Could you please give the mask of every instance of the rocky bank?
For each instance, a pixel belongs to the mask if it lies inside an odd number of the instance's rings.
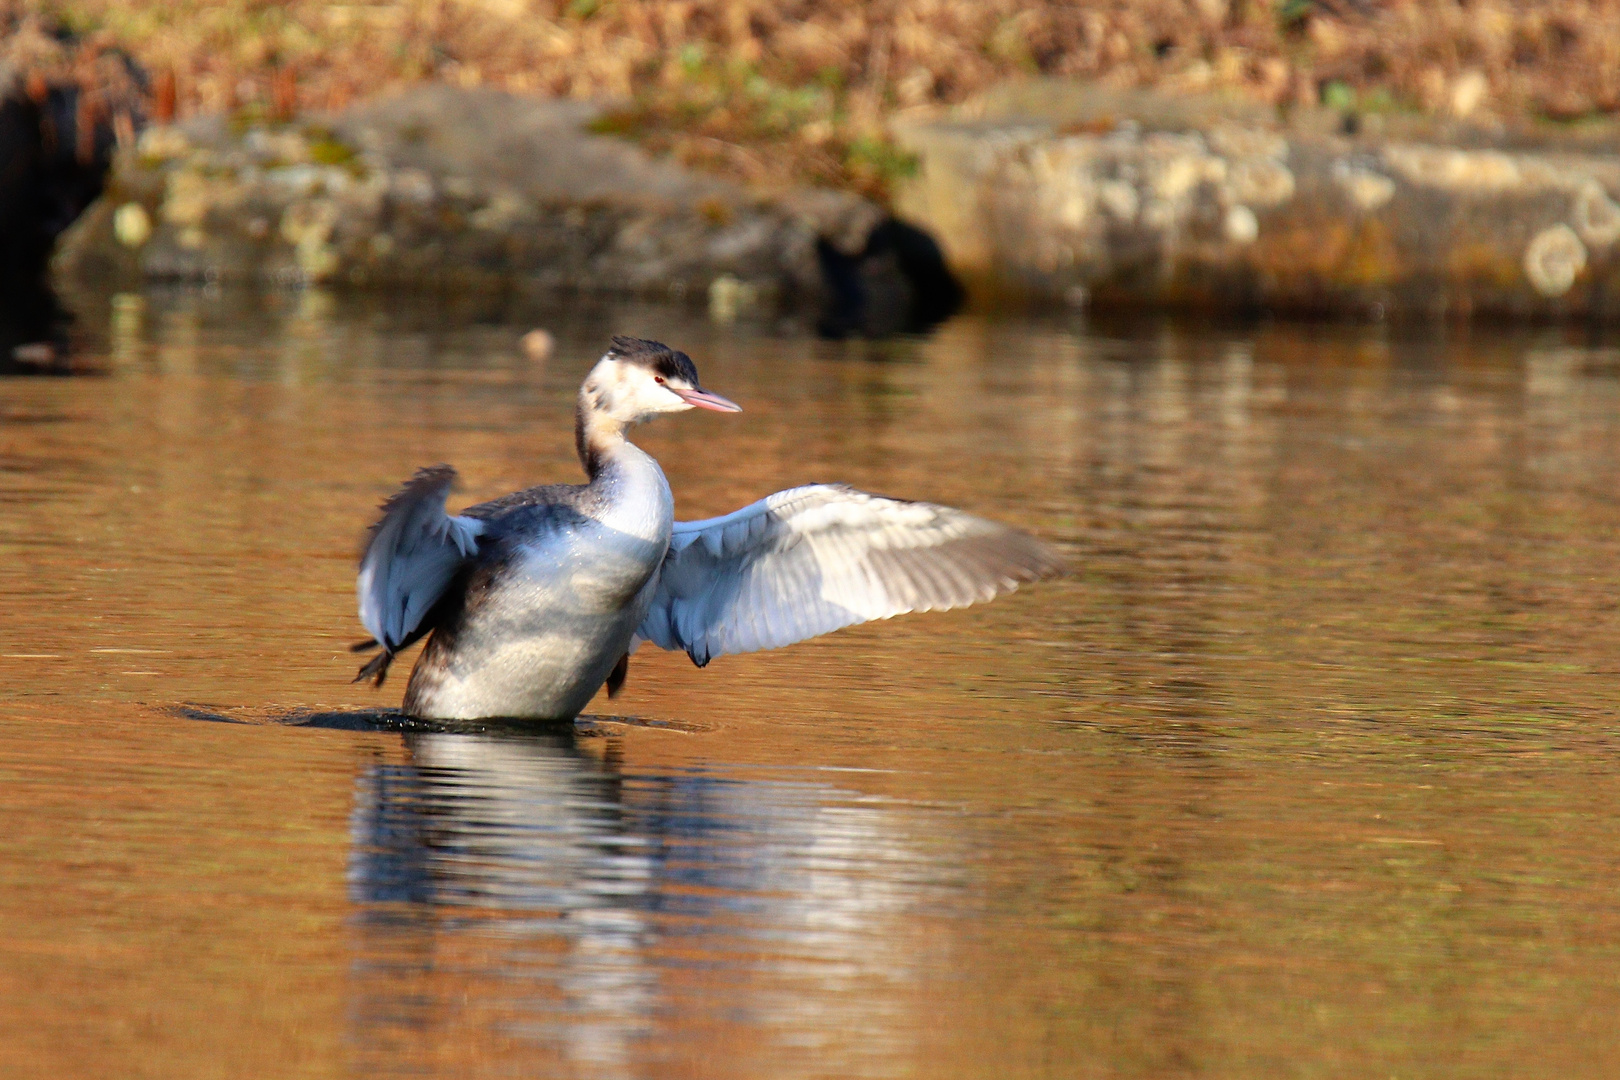
[[[236,128],[220,117],[148,128],[116,164],[107,195],[65,239],[57,261],[61,272],[81,277],[318,283],[356,287],[531,288],[663,297],[706,303],[717,317],[786,310],[817,313],[831,332],[882,332],[924,322],[933,301],[922,298],[885,211],[853,193],[809,189],[759,193],[649,157],[630,143],[588,131],[597,109],[587,104],[430,85],[335,114],[283,125]]]
[[[1611,139],[1567,131],[1515,132],[1319,110],[1280,118],[1273,110],[1212,99],[1155,97],[1040,80],[1003,88],[965,107],[899,115],[891,128],[918,168],[898,189],[894,215],[854,194],[814,188],[762,193],[652,157],[622,139],[592,134],[593,106],[436,85],[292,125],[234,129],[221,118],[148,129],[117,163],[108,193],[65,241],[58,264],[74,275],[329,283],[359,287],[518,287],[634,294],[704,303],[721,319],[747,313],[814,312],[824,331],[877,333],[924,327],[956,307],[959,276],[981,300],[1396,317],[1620,318],[1620,159]]]
[[[899,142],[917,155],[921,168],[899,191],[897,211],[934,233],[953,268],[982,296],[1031,298],[1077,304],[1392,316],[1485,316],[1620,318],[1620,165],[1611,137],[1588,138],[1579,131],[1505,131],[1390,116],[1359,116],[1322,110],[1280,119],[1273,111],[1215,100],[1161,98],[1036,81],[1001,91],[969,107],[901,116],[893,126]]]

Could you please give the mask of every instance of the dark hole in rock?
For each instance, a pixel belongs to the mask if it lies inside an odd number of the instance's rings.
[[[858,335],[876,337],[897,333],[923,332],[939,324],[961,309],[965,291],[950,270],[936,241],[925,231],[896,218],[889,218],[872,231],[861,253],[851,256],[824,239],[816,244],[826,298],[817,329],[824,337],[841,338]]]

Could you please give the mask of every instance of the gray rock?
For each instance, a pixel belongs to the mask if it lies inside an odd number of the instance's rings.
[[[597,108],[586,104],[519,97],[494,91],[427,86],[285,129],[234,131],[219,117],[144,132],[136,151],[119,158],[109,194],[65,241],[57,258],[60,272],[222,281],[328,282],[353,285],[474,287],[519,284],[594,292],[686,297],[701,303],[718,280],[734,315],[739,305],[769,310],[818,307],[825,297],[817,241],[857,254],[886,215],[878,206],[846,192],[800,191],[768,196],[652,158],[626,141],[588,133]]]
[[[896,139],[919,158],[919,172],[898,191],[897,211],[934,233],[954,269],[983,296],[1124,305],[1342,313],[1620,318],[1620,155],[1589,140],[1400,122],[1329,125],[1316,113],[1283,124],[1275,115],[1219,100],[1180,100],[1040,82],[1001,91],[957,111],[904,115],[892,123]]]

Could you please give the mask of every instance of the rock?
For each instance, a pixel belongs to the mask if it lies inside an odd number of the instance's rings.
[[[48,368],[56,364],[59,358],[58,350],[52,343],[42,341],[17,345],[11,351],[12,358],[15,362],[43,369]]]
[[[599,111],[591,105],[431,84],[292,127],[235,133],[217,117],[144,133],[138,151],[120,157],[114,179],[119,209],[90,216],[60,253],[63,272],[213,280],[323,281],[352,286],[462,287],[519,286],[706,300],[718,319],[798,309],[814,313],[843,298],[848,283],[827,284],[823,245],[859,260],[888,214],[865,198],[834,191],[754,192],[649,156],[631,144],[586,130]],[[878,284],[876,266],[855,282],[868,309],[882,305],[882,296],[916,293],[914,282]],[[143,232],[134,221],[143,212],[150,227]],[[908,265],[896,261],[889,272],[904,274]],[[909,311],[886,321],[909,323]]]
[[[523,352],[530,361],[540,363],[550,358],[555,349],[555,338],[550,332],[542,328],[535,328],[524,334],[520,341]]]
[[[1595,246],[1605,247],[1620,239],[1620,205],[1611,199],[1602,185],[1593,181],[1585,183],[1576,196],[1571,216],[1576,230],[1582,239]]]
[[[1527,246],[1524,257],[1525,272],[1533,287],[1545,297],[1557,297],[1567,293],[1586,266],[1588,253],[1577,235],[1567,225],[1556,224],[1538,233]]]
[[[710,316],[715,322],[726,323],[734,322],[739,314],[754,307],[759,299],[755,287],[730,274],[722,274],[711,282],[708,291],[708,308]]]
[[[139,202],[129,202],[118,207],[113,216],[113,229],[115,238],[123,245],[130,248],[139,248],[150,238],[152,230],[151,217]]]
[[[980,296],[1070,304],[1079,295],[1093,308],[1114,305],[1401,315],[1620,316],[1620,156],[1606,145],[1555,132],[1515,132],[1417,123],[1398,116],[1350,135],[1311,112],[1284,124],[1275,114],[1218,100],[1167,99],[1038,81],[1018,91],[1001,91],[956,110],[903,113],[891,126],[896,139],[919,159],[919,171],[897,191],[896,210],[938,238],[952,267]]]

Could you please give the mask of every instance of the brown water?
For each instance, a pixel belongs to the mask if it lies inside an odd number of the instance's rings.
[[[0,383],[0,1076],[13,1077],[1426,1077],[1611,1076],[1620,1053],[1620,816],[1615,766],[1620,632],[1620,353],[1559,331],[1412,333],[1363,328],[1112,326],[961,318],[929,340],[837,345],[650,308],[585,308],[546,316],[562,346],[541,366],[513,347],[531,319],[425,305],[150,294],[80,302],[94,377]],[[354,545],[376,502],[420,463],[455,462],[467,502],[574,474],[568,428],[574,387],[610,331],[660,337],[692,352],[708,385],[746,405],[742,416],[683,415],[645,430],[688,518],[728,510],[771,490],[819,478],[952,503],[1030,528],[1062,547],[1074,574],[981,609],[898,620],[696,670],[680,655],[638,653],[626,693],[573,734],[355,732],[273,721],[397,703],[401,679],[379,694],[352,685]]]

